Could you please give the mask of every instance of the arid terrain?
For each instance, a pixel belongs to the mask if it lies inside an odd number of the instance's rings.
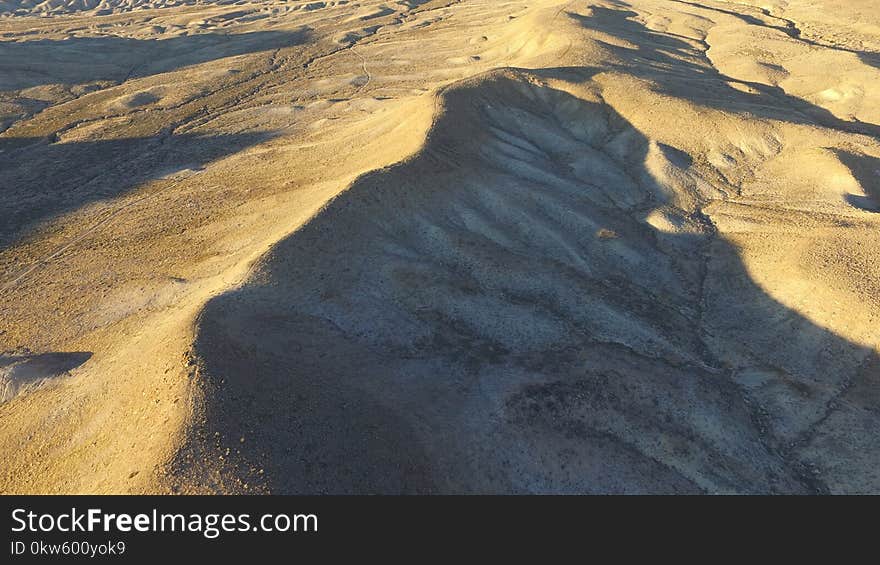
[[[346,1],[0,0],[0,493],[880,493],[880,13],[874,0],[470,0]]]

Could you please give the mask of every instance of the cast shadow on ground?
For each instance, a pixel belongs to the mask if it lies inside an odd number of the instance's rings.
[[[678,98],[693,100],[701,105],[735,113],[748,113],[757,117],[799,123],[812,123],[842,131],[880,137],[880,126],[875,124],[842,120],[827,110],[802,99],[786,94],[783,89],[753,82],[737,80],[722,74],[710,65],[703,66],[687,61],[705,54],[681,39],[651,30],[644,25],[632,19],[638,13],[625,9],[626,3],[620,2],[620,10],[592,5],[590,17],[570,12],[569,16],[586,28],[624,38],[636,45],[635,50],[599,40],[602,45],[626,64],[619,65],[619,70],[653,82],[661,92]],[[731,82],[748,86],[754,93],[743,92],[730,86]],[[695,83],[705,85],[698,89],[693,88]]]
[[[83,142],[47,143],[37,139],[0,138],[0,197],[5,205],[0,209],[0,249],[6,248],[39,224],[97,201],[118,197],[148,181],[158,179],[182,169],[198,170],[210,162],[267,140],[274,136],[270,131],[212,136],[184,134]],[[28,145],[24,155],[18,148]]]
[[[833,150],[843,164],[847,166],[864,191],[865,195],[848,194],[844,197],[848,203],[863,210],[873,212],[880,212],[880,159],[871,156],[839,150]]]
[[[137,39],[117,37],[73,37],[61,40],[41,39],[12,42],[0,40],[0,91],[14,91],[49,84],[77,85],[98,81],[124,82],[129,79],[149,76],[224,58],[300,45],[309,41],[311,30],[306,27],[290,31],[260,31],[240,34],[208,33],[160,39]]]
[[[41,383],[65,374],[80,366],[91,358],[92,352],[53,352],[38,354],[20,354],[0,355],[0,403],[6,402],[23,391],[31,389]]]
[[[747,24],[776,30],[806,44],[816,47],[851,53],[857,56],[866,64],[876,68],[880,68],[880,53],[875,52],[852,49],[837,45],[829,45],[817,42],[806,37],[802,33],[793,22],[787,21],[785,25],[775,25],[769,24],[754,16],[703,4],[682,0],[671,0],[679,3],[702,9],[707,9],[735,17]],[[619,0],[614,2],[618,7],[630,7],[624,2]]]

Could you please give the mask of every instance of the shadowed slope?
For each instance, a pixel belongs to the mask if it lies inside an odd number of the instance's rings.
[[[803,432],[819,420],[826,401],[846,382],[868,377],[861,368],[872,351],[850,344],[782,306],[749,280],[735,250],[715,233],[687,188],[707,183],[685,152],[647,139],[603,101],[600,91],[582,72],[559,70],[543,72],[504,72],[445,91],[443,110],[422,153],[406,163],[365,176],[295,235],[276,246],[248,286],[212,300],[201,315],[196,346],[208,376],[205,411],[198,438],[181,459],[180,473],[191,478],[200,474],[183,462],[188,458],[217,462],[216,452],[227,455],[198,479],[206,489],[222,488],[230,472],[275,492],[806,492],[828,489],[767,424],[776,418]],[[802,415],[755,405],[739,374],[774,360],[804,393],[801,408],[821,413]],[[750,361],[730,351],[744,328],[775,319],[779,340],[751,344]],[[659,211],[674,228],[661,233],[643,220]]]

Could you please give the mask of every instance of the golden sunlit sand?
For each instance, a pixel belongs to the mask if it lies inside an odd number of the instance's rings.
[[[166,0],[0,0],[0,493],[29,493],[878,493],[880,488],[880,16],[872,0],[480,0],[191,2]]]

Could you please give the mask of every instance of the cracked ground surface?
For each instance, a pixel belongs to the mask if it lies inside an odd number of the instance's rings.
[[[854,493],[880,489],[880,323],[880,90],[880,24],[865,0],[713,1],[653,0],[498,2],[479,1],[162,3],[0,1],[0,381],[0,488],[3,492]]]

